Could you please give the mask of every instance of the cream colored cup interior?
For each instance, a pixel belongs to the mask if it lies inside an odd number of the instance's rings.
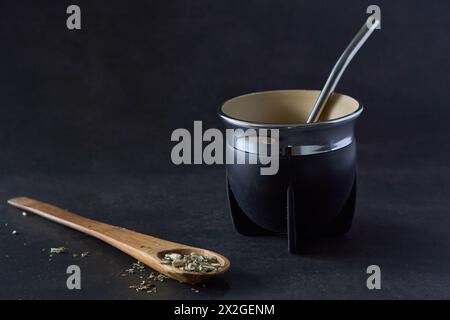
[[[222,112],[226,115],[232,118],[248,122],[271,124],[296,124],[305,123],[320,92],[316,90],[280,90],[255,93],[241,96],[232,99],[226,102],[222,107]],[[334,93],[330,98],[325,109],[321,114],[320,121],[324,121],[336,119],[352,114],[358,109],[359,103],[354,99],[345,95]]]

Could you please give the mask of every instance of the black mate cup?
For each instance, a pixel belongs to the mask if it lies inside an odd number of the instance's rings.
[[[239,157],[264,156],[255,145],[262,141],[260,136],[252,137],[242,133],[250,129],[258,134],[266,129],[269,133],[278,128],[279,144],[279,163],[277,173],[272,175],[261,175],[261,168],[268,166],[261,164],[230,164],[226,164],[226,177],[229,203],[233,224],[240,234],[251,236],[287,233],[289,251],[293,253],[301,253],[305,246],[309,246],[312,240],[341,235],[349,231],[354,216],[356,189],[356,145],[354,135],[354,123],[363,110],[359,102],[349,96],[333,93],[318,122],[306,125],[306,120],[320,91],[306,90],[280,90],[248,94],[234,98],[224,103],[218,111],[228,130],[226,150],[235,159]],[[273,134],[264,140],[270,145],[273,138]]]

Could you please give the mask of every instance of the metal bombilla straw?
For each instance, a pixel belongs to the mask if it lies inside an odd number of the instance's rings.
[[[334,91],[341,77],[349,63],[380,23],[380,20],[375,19],[372,24],[368,27],[369,21],[365,22],[360,30],[351,41],[334,66],[328,78],[326,83],[318,97],[306,122],[309,123],[317,122],[329,98]]]

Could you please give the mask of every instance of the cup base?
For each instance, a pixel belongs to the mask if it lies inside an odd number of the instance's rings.
[[[352,224],[354,215],[356,198],[356,177],[355,179],[350,194],[342,209],[336,217],[329,223],[321,226],[308,232],[299,232],[300,229],[292,219],[295,219],[295,209],[293,199],[292,191],[288,189],[287,194],[287,211],[286,211],[289,227],[286,233],[280,233],[271,231],[261,227],[251,220],[240,207],[236,200],[228,182],[227,187],[230,211],[233,224],[237,232],[245,236],[264,236],[286,234],[288,235],[288,249],[290,253],[297,254],[310,253],[312,247],[320,243],[319,239],[339,237],[344,235],[350,231]]]

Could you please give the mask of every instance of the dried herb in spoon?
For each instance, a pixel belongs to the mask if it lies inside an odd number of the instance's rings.
[[[221,265],[215,256],[206,256],[200,255],[193,252],[189,254],[171,253],[167,253],[161,261],[162,264],[170,265],[183,271],[195,272],[202,273],[213,273],[219,271],[221,267]]]

